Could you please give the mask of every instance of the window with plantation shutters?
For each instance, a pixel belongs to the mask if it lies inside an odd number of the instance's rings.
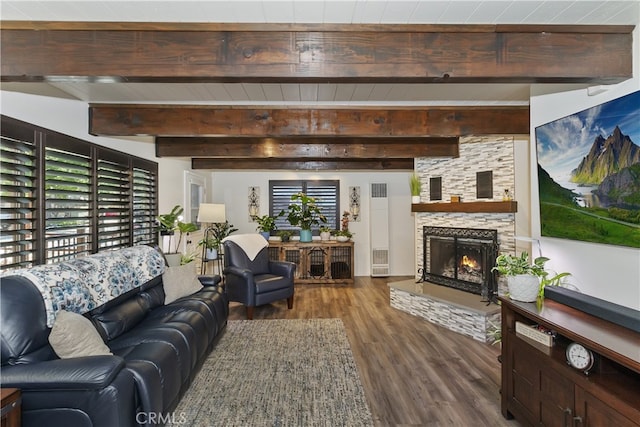
[[[36,206],[36,145],[31,141],[22,140],[17,133],[11,136],[2,136],[0,143],[0,230],[0,268],[19,268],[32,266],[36,257],[35,232]]]
[[[287,220],[286,216],[292,195],[301,192],[305,192],[308,196],[316,198],[317,205],[321,207],[322,212],[327,218],[327,226],[335,229],[339,229],[340,211],[339,203],[340,197],[339,180],[333,180],[310,181],[306,180],[275,180],[269,182],[270,188],[270,215],[275,216],[284,209],[285,214],[276,221],[279,230],[297,230],[297,227],[292,227]],[[318,230],[312,230],[317,234]]]
[[[95,252],[140,244],[157,243],[157,163],[133,156],[4,116],[0,116],[2,136],[0,147],[1,176],[0,199],[1,214],[0,255],[0,269],[4,270],[62,261]]]
[[[91,232],[92,214],[91,206],[92,184],[90,150],[78,154],[55,148],[45,147],[45,234],[44,243],[46,263],[53,263],[71,259],[84,254],[90,254],[92,250],[91,242],[92,238]]]
[[[133,174],[133,244],[149,244],[156,241],[157,229],[155,218],[157,214],[157,163],[134,159]]]
[[[98,218],[98,249],[109,248],[113,249],[130,246],[129,237],[131,231],[131,217],[130,212],[131,190],[129,160],[128,156],[120,153],[108,152],[99,148],[97,167],[97,196]]]

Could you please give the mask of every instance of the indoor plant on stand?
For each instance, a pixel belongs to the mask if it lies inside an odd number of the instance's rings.
[[[162,249],[169,266],[175,266],[187,263],[193,261],[194,255],[183,255],[180,251],[183,235],[198,230],[197,224],[182,222],[182,214],[184,210],[180,205],[175,205],[169,213],[158,215],[157,219],[160,226],[160,234],[162,238]],[[178,231],[178,238],[173,247],[173,238]]]
[[[234,232],[239,230],[227,221],[224,222],[211,224],[211,237],[204,238],[198,242],[198,246],[206,246],[206,256],[205,261],[218,259],[218,253],[222,240]]]
[[[327,221],[326,217],[322,214],[321,209],[317,204],[317,199],[309,196],[302,192],[291,195],[291,200],[293,203],[289,204],[287,219],[292,226],[301,228],[300,233],[300,242],[312,242],[312,226],[317,226],[321,221],[324,225]]]

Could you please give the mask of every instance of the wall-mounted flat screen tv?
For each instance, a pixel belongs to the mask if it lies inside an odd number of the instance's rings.
[[[540,207],[541,234],[545,236],[640,248],[640,90],[628,95],[556,120],[535,128],[537,154]]]

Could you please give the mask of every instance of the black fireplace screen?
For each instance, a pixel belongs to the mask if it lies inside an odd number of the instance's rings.
[[[495,273],[491,271],[495,264],[495,259],[497,255],[497,230],[423,226],[423,280],[442,285],[481,295],[486,300],[492,300],[496,292],[496,280]]]

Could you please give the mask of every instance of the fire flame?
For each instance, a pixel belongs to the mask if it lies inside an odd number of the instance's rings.
[[[468,267],[472,269],[478,269],[479,267],[479,265],[474,259],[470,258],[466,255],[465,254],[462,258],[462,266],[464,266]]]

